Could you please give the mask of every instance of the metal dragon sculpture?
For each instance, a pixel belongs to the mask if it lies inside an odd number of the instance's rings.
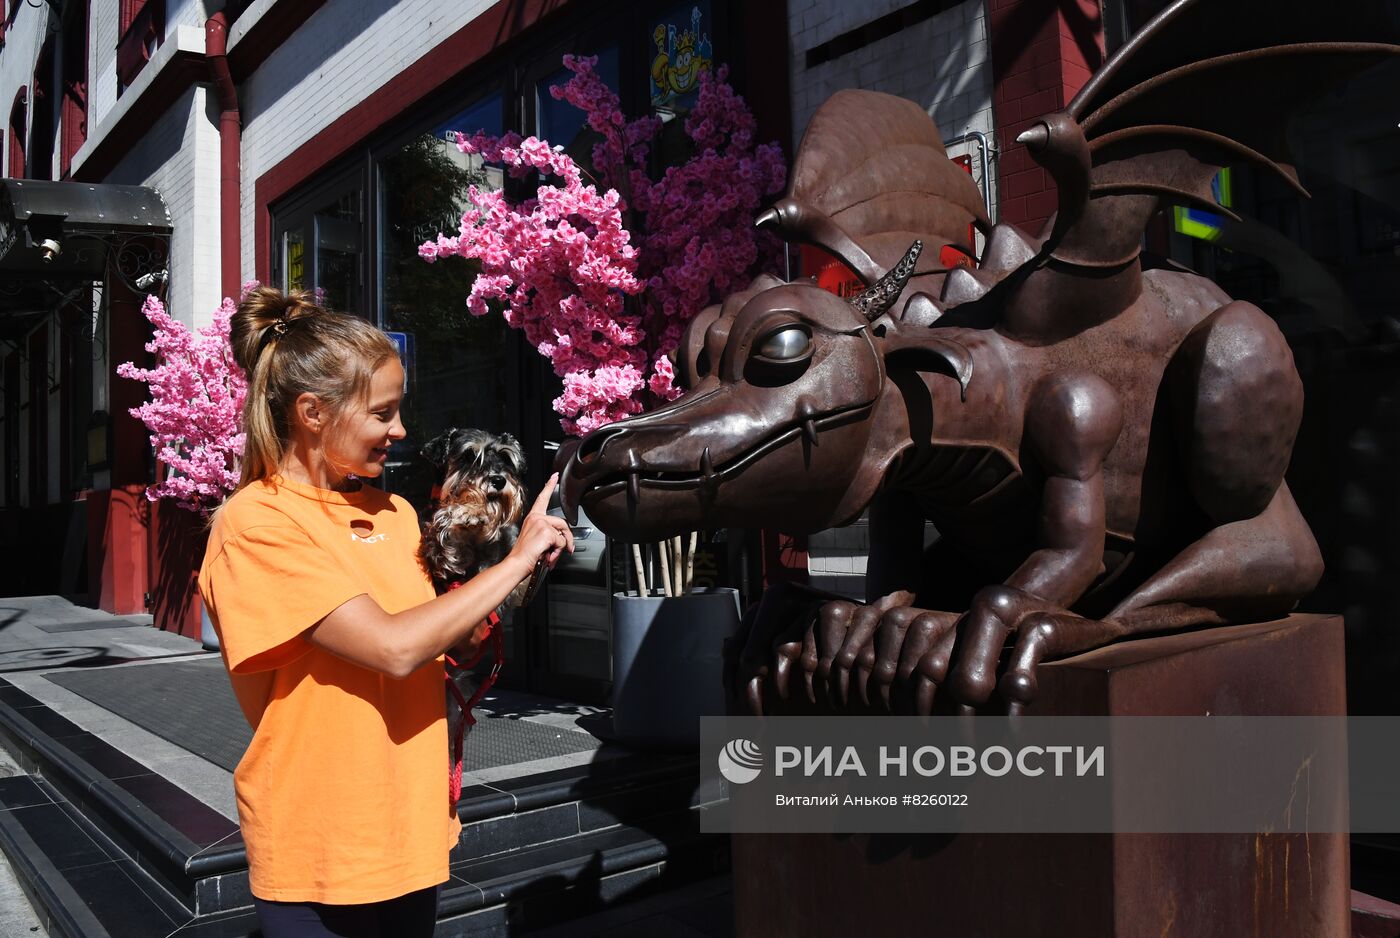
[[[869,286],[849,302],[804,281],[785,283],[766,275],[692,321],[677,356],[688,393],[668,407],[599,429],[565,454],[562,500],[617,536],[647,541],[697,527],[768,526],[797,534],[848,523],[870,508],[872,602],[860,604],[790,589],[770,591],[747,621],[731,677],[753,711],[810,706],[929,713],[936,704],[980,707],[999,692],[1013,711],[1034,698],[1037,664],[1145,633],[1270,619],[1288,613],[1323,573],[1319,549],[1284,480],[1302,411],[1303,391],[1288,345],[1270,317],[1188,270],[1148,259],[1139,251],[1146,223],[1164,201],[1231,214],[1212,199],[1210,181],[1222,166],[1244,162],[1306,194],[1287,161],[1277,101],[1296,101],[1328,81],[1396,53],[1359,11],[1346,22],[1301,18],[1302,6],[1177,0],[1112,57],[1063,111],[1046,116],[1019,138],[1058,185],[1058,213],[1036,239],[986,219],[974,183],[947,159],[934,123],[912,102],[868,91],[840,91],[817,111],[798,151],[788,194],[759,220],[789,239],[815,243],[840,258]],[[966,243],[969,222],[988,235],[976,269],[939,267],[936,247]],[[921,540],[925,518],[942,536],[926,551]]]

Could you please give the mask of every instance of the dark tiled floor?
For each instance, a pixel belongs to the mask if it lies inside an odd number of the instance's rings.
[[[257,922],[255,913],[248,910],[197,922],[192,922],[175,931],[169,938],[246,938],[256,934]]]
[[[50,803],[0,812],[0,826],[5,826],[12,833],[22,832],[42,856],[59,871],[90,865],[108,863],[113,859],[58,805]]]
[[[167,935],[186,919],[182,916],[179,921],[174,920],[157,906],[137,884],[133,875],[135,868],[128,860],[65,871],[65,878],[76,895],[113,938],[150,938]]]
[[[45,706],[42,702],[15,687],[7,681],[0,680],[0,701],[18,710],[39,706]]]
[[[8,810],[50,804],[52,799],[28,776],[0,777],[0,810]]]
[[[20,727],[28,729],[25,724],[53,739],[59,739],[85,733],[83,729],[47,707],[31,707],[17,712],[21,722]]]
[[[186,838],[196,847],[204,847],[223,840],[239,830],[235,823],[162,777],[154,775],[142,775],[95,783],[103,787],[115,786],[133,796],[137,802],[137,810],[143,810],[169,825]]]
[[[149,768],[131,758],[96,736],[85,732],[64,739],[64,747],[88,764],[98,775],[111,779],[117,779],[140,775],[152,774]]]
[[[495,816],[503,812],[512,810],[515,803],[514,796],[494,786],[474,784],[463,787],[458,803],[458,814],[463,824],[483,818]]]
[[[519,892],[561,888],[571,883],[606,874],[604,854],[628,853],[649,849],[660,852],[660,848],[645,833],[625,828],[611,830],[562,843],[548,844],[516,851],[491,858],[461,862],[452,866],[451,871],[454,876],[483,888],[488,902],[500,901]]]

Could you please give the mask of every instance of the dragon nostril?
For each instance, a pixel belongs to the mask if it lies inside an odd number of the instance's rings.
[[[584,439],[577,449],[576,457],[579,462],[586,462],[600,455],[607,441],[613,437],[627,432],[624,428],[604,427],[595,431]]]

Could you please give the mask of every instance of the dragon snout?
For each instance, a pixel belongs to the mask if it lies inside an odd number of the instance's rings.
[[[627,428],[614,425],[598,428],[582,440],[575,450],[575,458],[582,463],[589,463],[601,456],[604,448],[608,441],[629,434]]]
[[[584,496],[592,487],[622,481],[626,483],[634,502],[640,489],[642,475],[657,468],[647,456],[655,447],[684,434],[688,428],[683,424],[646,422],[647,416],[599,428],[565,451],[562,447],[559,459],[561,466],[561,505],[571,522],[577,515],[577,509]]]
[[[624,426],[611,425],[597,429],[582,439],[561,448],[556,466],[560,473],[560,503],[566,518],[572,524],[577,523],[578,509],[583,495],[599,477],[608,474],[609,470],[603,459],[604,449],[610,441],[625,439],[630,433]]]

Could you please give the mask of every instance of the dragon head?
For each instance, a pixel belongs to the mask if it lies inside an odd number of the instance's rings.
[[[917,241],[899,264],[867,290],[847,301],[806,281],[786,283],[765,275],[691,321],[678,352],[678,370],[689,392],[665,408],[599,428],[565,453],[560,492],[566,514],[574,518],[580,503],[593,521],[610,534],[634,541],[649,541],[700,528],[772,526],[797,534],[848,522],[863,510],[877,490],[889,464],[909,439],[886,368],[886,358],[900,351],[885,314],[905,289],[921,247]],[[965,381],[970,364],[955,345],[927,342],[920,346],[932,351],[940,369]]]

